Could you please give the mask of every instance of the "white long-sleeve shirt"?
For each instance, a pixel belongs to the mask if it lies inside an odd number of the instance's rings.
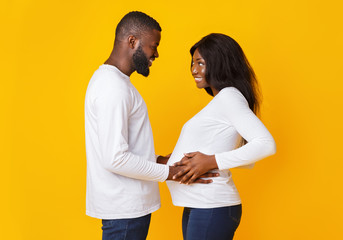
[[[167,181],[174,205],[187,207],[204,208],[212,208],[237,205],[241,203],[240,197],[232,179],[230,168],[249,165],[259,160],[275,153],[276,149],[274,139],[263,124],[250,109],[246,100],[242,94],[235,88],[228,87],[223,89],[213,98],[211,102],[183,126],[180,136],[168,163],[169,166],[182,159],[184,153],[199,151],[205,154],[213,155],[214,153],[218,165],[220,176],[212,178],[213,182],[209,184],[196,184],[186,185],[171,181]],[[239,148],[235,149],[239,136],[242,136],[249,143]]]
[[[85,101],[85,122],[87,166],[86,214],[92,217],[103,219],[135,218],[148,214],[160,208],[160,199],[157,181],[165,181],[169,173],[169,166],[156,163],[152,131],[145,102],[130,81],[129,77],[121,72],[115,66],[103,64],[95,72],[90,81],[87,89]]]

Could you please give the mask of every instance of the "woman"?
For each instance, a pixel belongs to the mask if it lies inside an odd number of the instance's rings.
[[[271,135],[256,115],[259,106],[257,86],[254,72],[237,42],[228,36],[221,34],[210,34],[202,39],[192,47],[190,51],[192,58],[191,71],[198,88],[204,88],[208,94],[214,96],[210,103],[184,125],[172,155],[168,161],[168,165],[184,166],[186,170],[175,175],[175,179],[181,179],[180,184],[174,181],[167,182],[175,206],[184,206],[184,211],[182,220],[183,236],[185,240],[195,240],[208,239],[223,240],[232,239],[240,222],[241,214],[241,201],[237,190],[233,182],[229,169],[244,166],[250,165],[259,160],[275,153],[275,143]],[[218,172],[220,176],[213,178],[211,184],[189,184],[193,182],[200,176],[209,171]]]

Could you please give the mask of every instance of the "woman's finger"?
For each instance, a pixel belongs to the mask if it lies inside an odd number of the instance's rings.
[[[198,177],[201,178],[205,178],[214,177],[218,177],[219,175],[219,173],[216,173],[208,172],[204,174]]]
[[[185,183],[187,184],[191,184],[195,182],[196,180],[196,179],[200,178],[196,175],[198,174],[193,174],[193,175],[189,180],[189,181]]]
[[[197,152],[192,152],[188,153],[184,153],[184,156],[189,157],[187,158],[194,157],[195,156]]]
[[[173,166],[179,166],[186,165],[189,161],[187,157],[183,157],[180,161],[173,164]]]
[[[180,182],[180,183],[185,184],[186,184],[186,181],[187,183],[189,179],[193,176],[193,172],[189,171],[188,173],[183,176]]]
[[[213,182],[213,180],[211,179],[207,179],[207,180],[199,178],[195,180],[194,183],[208,184]]]

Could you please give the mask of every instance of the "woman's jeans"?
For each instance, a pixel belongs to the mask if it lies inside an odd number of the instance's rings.
[[[241,204],[237,205],[228,207],[212,208],[205,209],[197,208],[184,208],[182,223],[183,236],[184,240],[226,240],[233,239],[234,234],[240,222],[242,212],[242,208]]]
[[[103,234],[102,239],[105,240],[145,240],[147,236],[151,218],[151,214],[142,217],[126,219],[102,220],[103,227],[102,225]]]

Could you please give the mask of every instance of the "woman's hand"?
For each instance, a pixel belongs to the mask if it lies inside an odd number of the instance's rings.
[[[210,170],[217,169],[218,167],[216,162],[215,155],[207,155],[200,152],[193,152],[191,153],[187,153],[181,160],[181,161],[175,163],[174,166],[183,166],[183,169],[173,176],[173,179],[177,179],[181,178],[180,183],[186,184],[190,184],[194,182],[197,178],[205,177],[201,175],[207,174]]]

